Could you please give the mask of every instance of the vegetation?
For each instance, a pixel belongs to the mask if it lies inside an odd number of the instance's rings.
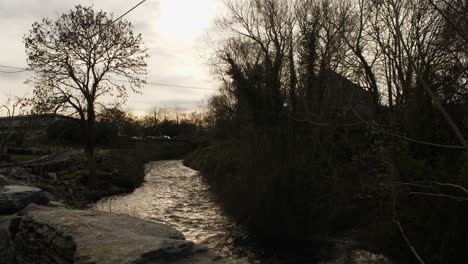
[[[84,147],[88,163],[90,186],[96,186],[96,164],[95,155],[97,106],[101,105],[104,97],[112,97],[115,103],[126,99],[128,90],[135,92],[146,82],[139,77],[146,74],[146,60],[148,56],[144,47],[141,35],[134,35],[131,23],[125,20],[113,21],[113,16],[102,11],[96,12],[91,8],[78,5],[72,10],[62,15],[55,21],[47,19],[34,23],[30,32],[24,39],[29,67],[36,73],[33,82],[35,86],[33,102],[37,112],[55,112],[76,113],[79,117]],[[117,83],[115,78],[123,78],[128,82],[127,86]]]
[[[38,159],[42,157],[42,155],[13,155],[12,154],[11,159],[18,162],[22,162],[34,160]]]
[[[16,133],[8,122],[8,118],[12,118],[17,115],[24,114],[24,109],[26,105],[26,98],[15,97],[17,98],[8,98],[5,104],[1,105],[0,108],[2,112],[4,111],[6,115],[0,122],[0,134],[1,132],[0,141],[0,160],[8,159],[7,154],[8,150],[7,147],[8,143],[16,137],[16,141],[21,141],[23,137],[21,137],[23,133]],[[28,124],[23,124],[26,128]]]
[[[213,68],[223,82],[221,92],[210,100],[207,119],[213,139],[210,145],[196,151],[187,157],[186,163],[200,169],[218,193],[228,211],[254,233],[267,240],[303,241],[322,236],[339,236],[349,232],[365,245],[403,259],[413,259],[420,263],[460,263],[466,259],[467,220],[468,136],[467,38],[466,1],[403,0],[375,1],[342,1],[230,0],[225,2],[229,13],[217,21],[217,27],[227,37],[214,55]]]

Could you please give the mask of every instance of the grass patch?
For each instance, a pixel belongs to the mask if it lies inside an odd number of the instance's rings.
[[[82,176],[88,174],[88,170],[86,169],[78,169],[80,170],[69,171],[63,174],[66,179],[77,178]],[[103,170],[99,169],[97,169],[96,172],[96,176],[99,178],[108,177],[109,175],[109,173]]]
[[[11,159],[18,162],[24,162],[33,160],[38,159],[42,157],[42,155],[11,155]]]

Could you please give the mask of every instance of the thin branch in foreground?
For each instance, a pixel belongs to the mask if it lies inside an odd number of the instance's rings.
[[[408,237],[404,231],[403,226],[402,228],[401,222],[395,208],[393,210],[393,216],[394,214],[393,221],[397,226],[398,226],[399,230],[405,241],[408,246],[413,254],[415,256],[419,263],[424,264],[425,264],[424,260],[422,258],[418,253],[414,246],[412,244]]]
[[[410,192],[409,194],[419,195],[428,196],[439,197],[453,199],[459,202],[464,201],[468,201],[468,198],[444,194],[433,193],[417,192]]]

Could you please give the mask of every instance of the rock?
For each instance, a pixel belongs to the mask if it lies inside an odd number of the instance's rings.
[[[320,261],[319,264],[391,264],[395,263],[387,257],[381,254],[371,252],[367,250],[361,249],[359,247],[355,242],[348,241],[346,242],[336,242],[335,247],[331,255],[331,259],[324,261]]]
[[[66,207],[66,205],[64,203],[56,201],[50,201],[47,205],[47,206],[52,207]]]
[[[31,173],[28,169],[20,167],[8,167],[6,168],[1,168],[0,170],[0,174],[2,174],[7,177],[12,178],[19,180],[26,181],[30,181],[35,180],[37,176]]]
[[[146,221],[125,215],[119,215],[96,211],[69,210],[61,207],[48,207],[31,204],[18,214],[18,218],[11,219],[9,229],[11,241],[4,243],[10,247],[16,258],[15,264],[36,263],[34,264],[57,263],[66,264],[71,263],[92,264],[136,263],[140,264],[159,263],[235,263],[221,260],[213,252],[187,241],[181,233],[169,226],[159,223]],[[0,260],[4,256],[0,255]]]
[[[43,204],[47,204],[49,201],[54,199],[51,194],[40,189],[35,187],[23,186],[2,186],[0,189],[0,214],[8,214],[17,212],[26,207],[29,203]]]
[[[57,174],[53,172],[49,173],[47,173],[48,178],[51,180],[57,181],[58,177],[57,179]]]
[[[3,186],[7,184],[7,181],[4,175],[0,175],[0,186]]]
[[[1,263],[14,263],[13,251],[11,243],[11,238],[9,230],[10,222],[16,217],[14,216],[11,215],[7,216],[0,216],[0,257]]]

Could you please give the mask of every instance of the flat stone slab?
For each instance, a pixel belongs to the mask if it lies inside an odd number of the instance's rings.
[[[36,264],[55,263],[106,264],[127,263],[141,264],[170,263],[227,263],[205,248],[200,247],[185,239],[182,233],[167,225],[155,222],[151,222],[128,216],[95,211],[72,210],[61,207],[48,207],[31,204],[18,214],[18,216],[10,221],[9,231],[11,240],[10,245],[10,255],[15,255],[15,264],[36,263]]]
[[[51,200],[53,200],[53,196],[49,193],[35,187],[25,186],[6,185],[8,186],[0,186],[0,214],[9,214],[17,212],[21,210],[31,203],[42,204],[47,204]]]

